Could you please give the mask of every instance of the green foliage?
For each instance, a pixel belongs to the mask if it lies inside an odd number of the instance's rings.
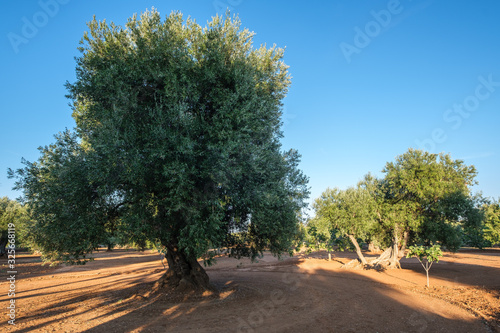
[[[439,245],[434,245],[432,246],[410,246],[407,254],[407,258],[416,257],[419,261],[426,272],[427,280],[427,287],[429,287],[429,271],[431,267],[434,262],[439,262],[439,258],[443,255]]]
[[[369,191],[361,187],[356,188],[349,188],[345,190],[336,189],[327,189],[315,202],[313,206],[315,210],[317,218],[325,223],[332,229],[335,229],[343,235],[352,235],[357,238],[365,238],[375,226],[376,220],[376,203]]]
[[[14,224],[16,247],[24,247],[29,246],[27,239],[27,230],[29,223],[28,216],[25,207],[18,203],[17,201],[11,200],[7,197],[2,197],[0,200],[0,255],[5,254],[5,247],[8,241],[8,234],[9,224]]]
[[[354,247],[348,238],[341,232],[337,229],[333,228],[328,220],[316,216],[308,221],[306,229],[306,237],[304,238],[305,244],[309,253],[313,251],[327,250],[329,253],[335,249],[339,251],[350,251],[354,249]]]
[[[420,241],[428,244],[432,242],[440,242],[449,249],[455,251],[460,247],[461,243],[462,228],[480,224],[480,215],[475,203],[475,198],[471,196],[469,187],[476,183],[474,179],[477,173],[474,166],[467,166],[460,160],[454,160],[447,154],[432,154],[418,150],[409,149],[405,154],[397,157],[395,162],[389,162],[384,169],[385,177],[381,183],[385,201],[394,213],[384,214],[388,217],[383,221],[397,233],[405,230],[414,234],[414,241]]]
[[[408,258],[413,257],[417,257],[420,262],[426,261],[430,263],[439,262],[439,258],[443,256],[443,254],[441,250],[440,245],[426,246],[410,246],[406,257]]]
[[[92,182],[90,178],[94,171],[90,160],[79,143],[77,136],[67,131],[56,136],[56,143],[49,146],[39,148],[42,155],[38,161],[33,163],[25,161],[26,167],[17,171],[18,180],[15,189],[22,189],[30,217],[33,222],[30,228],[30,240],[33,249],[42,252],[42,256],[45,261],[66,261],[72,263],[82,263],[79,259],[86,258],[85,254],[90,252],[100,244],[104,243],[108,224],[113,221],[112,198],[103,196]],[[10,175],[14,177],[14,172],[10,169]]]
[[[483,210],[485,215],[484,226],[484,239],[489,242],[493,245],[500,244],[500,199],[498,199],[492,201],[492,202],[483,206]]]
[[[77,81],[66,85],[73,103],[73,116],[77,124],[76,133],[67,131],[58,135],[55,144],[41,149],[39,162],[25,162],[26,167],[10,174],[18,177],[16,188],[24,190],[24,197],[33,218],[36,243],[48,259],[77,262],[110,237],[119,237],[123,242],[139,244],[159,243],[171,251],[180,251],[187,258],[199,258],[213,248],[230,247],[235,254],[255,257],[267,248],[277,255],[290,249],[296,234],[300,211],[308,194],[307,179],[298,168],[300,156],[295,150],[281,152],[281,107],[291,80],[283,60],[283,48],[252,47],[253,33],[241,28],[238,18],[216,16],[204,29],[191,19],[184,21],[181,13],[173,13],[164,19],[154,10],[129,19],[125,28],[92,19],[81,43],[81,56],[77,58]]]
[[[313,251],[318,251],[323,249],[327,249],[328,251],[332,251],[333,242],[332,235],[332,231],[331,227],[325,219],[319,218],[318,216],[308,221],[306,228],[306,235],[305,240],[308,250]]]
[[[304,244],[307,240],[307,231],[306,227],[303,222],[299,222],[296,226],[296,230],[293,238],[292,245],[292,246],[289,251],[289,256],[293,256],[294,252],[300,252]]]
[[[359,258],[364,265],[368,264],[362,254],[359,245],[358,239],[366,239],[376,224],[376,203],[370,192],[365,188],[359,186],[356,188],[349,188],[345,190],[333,189],[328,189],[315,201],[314,206],[317,218],[326,222],[330,229],[330,235],[328,245],[330,249],[332,245],[331,240],[335,240],[340,248],[346,248],[347,238],[356,249]],[[332,231],[338,233],[336,236],[332,237]]]

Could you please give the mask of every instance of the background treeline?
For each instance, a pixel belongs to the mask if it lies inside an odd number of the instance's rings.
[[[315,216],[309,219],[305,224],[299,223],[297,227],[296,244],[306,246],[309,251],[318,250],[357,250],[361,262],[367,263],[360,249],[366,246],[371,250],[387,250],[393,263],[403,256],[404,250],[411,245],[426,245],[438,244],[450,251],[455,251],[464,246],[481,248],[500,245],[500,199],[483,198],[480,194],[473,194],[470,189],[476,182],[477,170],[472,166],[467,166],[460,160],[454,160],[447,154],[432,154],[423,151],[411,149],[393,162],[388,162],[383,170],[383,178],[377,178],[369,173],[355,186],[342,190],[337,188],[325,190],[313,205]],[[38,250],[36,236],[31,232],[33,223],[30,218],[28,207],[4,196],[0,201],[0,255],[5,254],[5,249],[8,239],[8,223],[16,224],[16,246],[34,251]],[[105,233],[96,234],[98,243],[110,249],[118,245],[135,247],[139,249],[154,248],[156,244],[127,237],[128,233],[120,227],[120,223],[110,225]]]
[[[12,222],[15,226],[15,242],[17,250],[25,250],[33,252],[42,252],[37,243],[37,239],[35,233],[34,222],[30,217],[28,206],[22,204],[15,200],[12,200],[7,197],[2,197],[0,200],[0,257],[6,255],[6,245],[8,245],[8,225]],[[117,246],[122,246],[136,248],[140,250],[155,248],[156,245],[146,240],[133,240],[127,237],[127,233],[114,227],[109,227],[104,234],[98,236],[98,243],[110,250]]]
[[[302,228],[300,237],[310,249],[324,249],[328,250],[349,248],[357,250],[361,262],[367,264],[360,250],[364,242],[371,250],[384,248],[392,259],[388,263],[396,264],[408,246],[417,244],[427,246],[438,244],[448,250],[455,251],[464,246],[482,248],[500,244],[500,203],[498,199],[483,198],[481,194],[473,194],[471,188],[476,182],[477,171],[474,166],[466,166],[462,160],[453,160],[448,154],[432,154],[419,150],[410,149],[405,154],[398,156],[394,162],[388,162],[382,171],[384,176],[379,179],[368,173],[357,185],[343,190],[337,188],[325,190],[313,205],[315,216]]]

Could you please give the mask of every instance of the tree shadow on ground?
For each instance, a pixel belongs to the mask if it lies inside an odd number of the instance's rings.
[[[79,288],[71,288],[69,294],[67,289],[61,290],[54,292],[38,293],[16,298],[17,306],[22,308],[22,300],[34,297],[39,298],[47,305],[42,306],[34,311],[18,316],[17,323],[18,328],[25,325],[18,325],[23,322],[31,322],[35,321],[39,324],[21,328],[16,332],[31,332],[38,329],[41,330],[55,324],[64,330],[64,322],[85,314],[93,312],[102,307],[112,307],[118,303],[117,309],[121,307],[120,302],[124,298],[134,294],[144,284],[138,276],[126,277],[115,278],[111,281],[100,281],[96,279],[95,284],[96,288],[81,287]],[[84,304],[87,300],[91,300],[91,305]],[[116,285],[123,286],[122,288],[116,289]],[[85,281],[78,281],[77,283]]]
[[[28,253],[22,253],[21,257],[16,257],[16,280],[19,281],[29,279],[37,278],[42,276],[51,275],[55,276],[65,274],[69,272],[73,274],[77,273],[94,272],[99,269],[107,269],[114,268],[118,270],[131,264],[143,264],[147,262],[151,263],[150,267],[140,267],[141,270],[153,269],[161,267],[159,254],[155,252],[143,252],[132,249],[116,249],[107,253],[106,251],[95,252],[94,260],[90,261],[83,265],[69,265],[61,264],[53,267],[47,264],[43,265],[40,256],[32,255]],[[7,259],[0,258],[0,265],[7,263]],[[4,268],[1,272],[6,273],[8,268]]]
[[[482,262],[479,264],[461,261],[459,257],[450,261],[450,256],[444,256],[440,261],[433,264],[429,272],[430,278],[434,280],[437,279],[447,281],[456,284],[480,287],[488,289],[500,289],[500,267],[497,266],[500,261],[500,253],[494,258],[490,255],[488,255],[477,252],[474,257],[479,258],[473,262]],[[425,279],[425,271],[415,257],[410,259],[402,259],[401,264],[403,269],[410,270],[421,275],[422,279]],[[497,267],[490,265],[495,262]]]
[[[335,272],[319,269],[305,271],[298,266],[301,260],[294,260],[287,265],[246,267],[242,269],[209,270],[211,281],[221,293],[217,295],[198,295],[184,296],[174,293],[159,294],[145,299],[138,296],[152,286],[140,277],[125,277],[115,280],[101,280],[93,291],[77,290],[69,296],[49,305],[40,307],[36,312],[23,319],[29,321],[35,319],[44,320],[36,326],[23,328],[17,332],[29,332],[35,330],[47,330],[55,326],[64,331],[62,320],[81,320],[80,316],[89,315],[94,326],[85,332],[283,332],[298,331],[343,332],[379,331],[388,332],[417,332],[438,331],[469,332],[487,332],[486,326],[463,311],[445,302],[418,295],[380,283],[368,277],[349,270]],[[89,298],[93,299],[94,307],[78,310]],[[118,290],[112,286],[122,286]]]

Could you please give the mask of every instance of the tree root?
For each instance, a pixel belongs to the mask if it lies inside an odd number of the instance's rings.
[[[350,261],[341,266],[341,268],[346,269],[365,269],[366,266],[362,264],[360,260],[358,259],[354,259]]]
[[[355,259],[343,265],[341,268],[350,269],[348,268],[355,269],[370,269],[383,270],[395,268],[402,269],[399,261],[399,257],[396,258],[392,247],[385,250],[380,256],[372,260],[368,261],[366,265],[363,265],[359,259]]]

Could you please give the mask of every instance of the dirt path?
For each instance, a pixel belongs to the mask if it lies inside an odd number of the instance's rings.
[[[184,296],[167,294],[145,299],[141,297],[162,274],[163,268],[158,255],[150,252],[142,253],[134,251],[117,250],[110,253],[100,252],[95,261],[83,266],[64,267],[48,269],[32,262],[38,258],[30,256],[18,260],[19,271],[16,283],[16,326],[8,325],[6,313],[2,317],[1,330],[10,332],[287,332],[500,332],[500,327],[494,318],[500,319],[500,251],[482,253],[477,251],[449,254],[431,270],[431,289],[424,288],[425,276],[417,261],[403,259],[403,269],[384,272],[340,269],[342,263],[353,258],[351,253],[338,254],[333,261],[324,260],[325,254],[320,253],[306,257],[300,256],[279,261],[267,255],[257,263],[221,257],[216,265],[207,269],[212,283],[221,291],[219,295]],[[6,309],[8,302],[6,282],[1,282],[0,307]]]

